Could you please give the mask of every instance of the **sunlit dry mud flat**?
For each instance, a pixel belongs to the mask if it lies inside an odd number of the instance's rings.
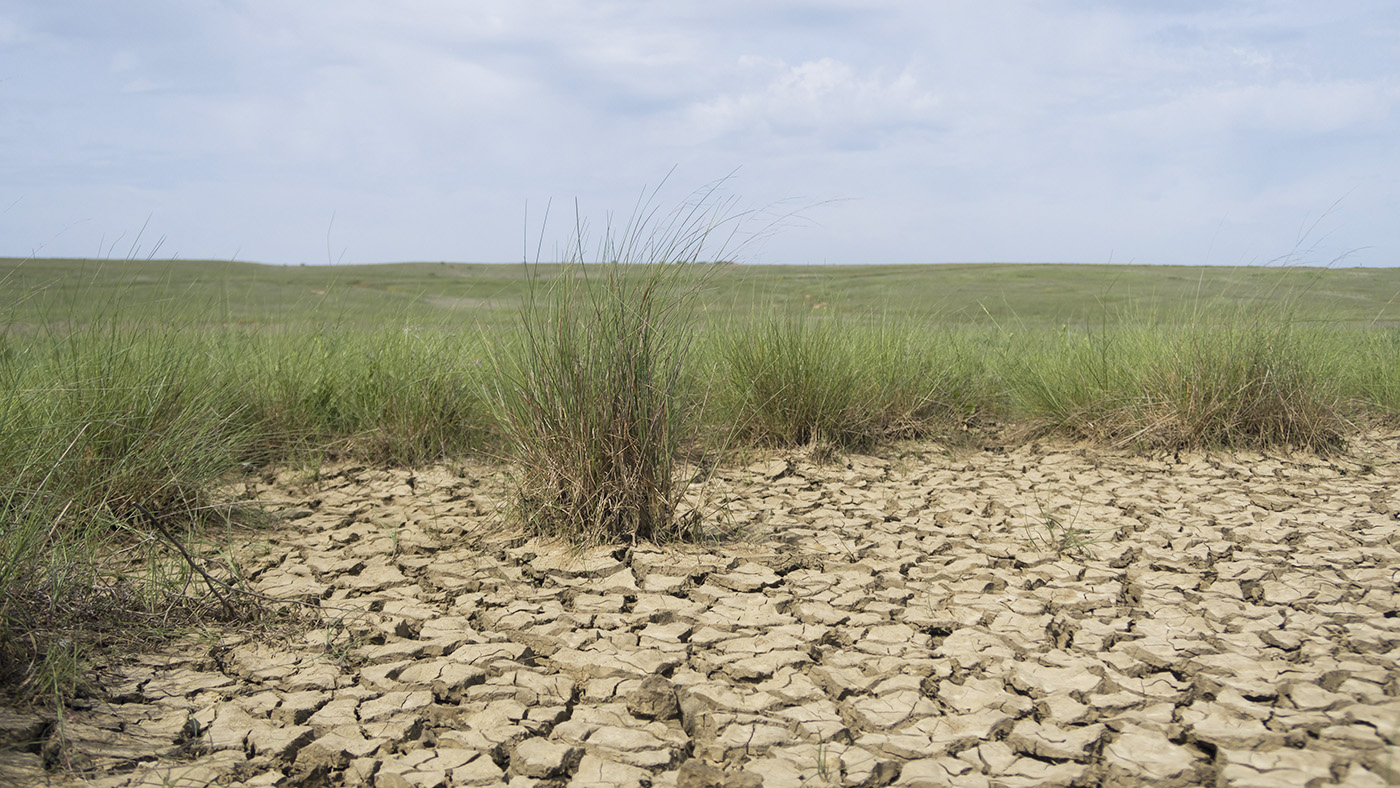
[[[778,455],[723,473],[717,487],[747,537],[715,546],[606,548],[579,555],[510,532],[499,524],[504,477],[488,465],[414,472],[341,467],[312,482],[290,471],[249,493],[287,518],[278,531],[257,535],[246,560],[254,589],[319,606],[319,624],[290,637],[232,635],[175,653],[134,657],[102,674],[112,700],[72,712],[66,727],[77,765],[92,768],[97,785],[576,786],[1241,786],[1386,785],[1391,765],[1400,766],[1400,464],[1395,435],[1359,437],[1341,456],[1210,454],[1156,458],[1062,446],[955,452],[924,444],[822,464]],[[39,755],[14,751],[0,759],[18,780],[38,780]],[[10,714],[4,732],[14,742],[43,729],[33,716]]]

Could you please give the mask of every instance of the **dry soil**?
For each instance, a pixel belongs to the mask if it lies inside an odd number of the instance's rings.
[[[719,544],[668,548],[640,545],[575,553],[502,526],[503,473],[488,465],[411,471],[342,467],[313,480],[289,471],[249,492],[284,518],[277,530],[256,535],[244,559],[258,592],[310,603],[317,618],[294,636],[233,634],[163,653],[134,655],[100,671],[109,699],[69,710],[61,729],[41,711],[0,711],[0,784],[60,784],[75,778],[42,771],[42,746],[63,732],[72,764],[99,786],[239,785],[410,786],[909,786],[1383,786],[1400,765],[1400,439],[1370,433],[1336,457],[1280,454],[1198,454],[1155,458],[1061,445],[959,452],[925,444],[817,464],[797,456],[775,456],[722,473],[714,487],[746,536]]]

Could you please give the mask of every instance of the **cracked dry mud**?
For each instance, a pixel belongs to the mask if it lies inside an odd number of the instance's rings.
[[[286,522],[248,547],[247,568],[257,591],[319,605],[321,625],[284,640],[235,635],[173,653],[136,656],[102,674],[110,700],[72,711],[65,726],[72,751],[100,786],[206,785],[449,786],[909,786],[1382,786],[1400,756],[1400,439],[1374,433],[1356,440],[1343,456],[1207,454],[1157,459],[1067,446],[954,452],[923,444],[821,465],[781,456],[722,473],[716,486],[748,536],[720,545],[570,551],[504,530],[497,515],[504,487],[500,469],[484,466],[411,472],[345,467],[300,487],[293,473],[254,492]],[[39,755],[21,745],[47,729],[34,713],[0,713],[0,777],[43,782]]]

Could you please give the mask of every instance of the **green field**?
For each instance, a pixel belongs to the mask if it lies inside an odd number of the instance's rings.
[[[1337,326],[1400,326],[1400,269],[1376,268],[1179,267],[1119,265],[949,264],[920,266],[725,266],[701,295],[702,310],[742,316],[775,308],[851,316],[909,316],[950,325],[1022,324],[1027,326],[1092,325],[1147,311],[1170,312],[1202,306],[1215,313],[1226,307],[1287,308],[1294,318]],[[558,274],[558,265],[413,263],[345,266],[268,266],[243,262],[193,261],[29,260],[0,257],[0,297],[10,330],[89,315],[130,316],[133,308],[152,308],[172,320],[260,326],[335,324],[370,328],[389,320],[427,326],[496,326],[512,323],[532,272],[546,279]]]
[[[73,679],[72,645],[128,626],[133,617],[199,621],[213,609],[184,595],[193,578],[172,543],[199,544],[230,511],[213,491],[240,473],[336,458],[410,466],[478,454],[513,462],[521,480],[514,512],[529,528],[577,540],[692,538],[675,517],[677,464],[750,447],[815,446],[833,455],[909,438],[1012,441],[1049,434],[1150,451],[1275,446],[1333,452],[1361,427],[1394,420],[1400,406],[1400,269],[1229,268],[1056,265],[770,267],[684,262],[664,265],[475,265],[428,263],[331,267],[277,267],[213,261],[121,261],[0,259],[0,519],[0,673],[29,692],[59,691]],[[236,565],[209,564],[236,586]]]

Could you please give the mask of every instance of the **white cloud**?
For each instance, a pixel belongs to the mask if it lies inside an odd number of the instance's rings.
[[[813,224],[778,236],[756,253],[767,261],[916,261],[966,259],[1119,259],[1234,262],[1270,256],[1269,237],[1288,246],[1300,225],[1345,195],[1332,243],[1372,247],[1370,261],[1400,263],[1400,233],[1389,214],[1400,196],[1395,140],[1400,133],[1400,11],[1388,0],[1112,3],[1095,0],[913,4],[897,2],[550,0],[546,2],[415,0],[389,5],[371,0],[243,0],[211,5],[158,0],[21,4],[0,14],[0,102],[12,112],[0,127],[0,204],[21,203],[0,216],[0,254],[22,253],[43,239],[51,253],[91,253],[100,241],[152,217],[184,254],[289,261],[323,259],[325,224],[333,210],[350,259],[514,259],[523,202],[579,196],[585,210],[628,210],[640,189],[679,163],[676,179],[693,185],[741,168],[733,187],[753,204],[849,198],[811,211]]]
[[[829,57],[792,66],[780,60],[747,56],[739,59],[738,65],[743,81],[756,83],[749,89],[728,93],[698,103],[685,112],[685,123],[694,127],[702,139],[729,139],[732,146],[746,142],[764,145],[781,144],[792,138],[817,138],[829,147],[877,148],[881,137],[896,128],[933,123],[938,103],[933,94],[921,87],[908,68],[888,78],[878,74],[860,74],[851,65]]]

